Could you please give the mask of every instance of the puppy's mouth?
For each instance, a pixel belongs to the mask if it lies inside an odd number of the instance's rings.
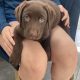
[[[27,33],[27,37],[25,34],[25,38],[31,40],[40,40],[42,35],[40,34],[33,34]]]
[[[40,40],[40,37],[33,36],[29,36],[31,37],[28,37],[28,39],[33,40]]]
[[[41,39],[43,34],[42,33],[40,30],[34,30],[30,29],[32,30],[25,30],[24,34],[24,38],[28,39],[29,40],[40,40]]]
[[[33,35],[29,34],[30,35],[26,36],[26,39],[33,40],[40,40],[41,39],[41,35],[35,35],[31,34]]]

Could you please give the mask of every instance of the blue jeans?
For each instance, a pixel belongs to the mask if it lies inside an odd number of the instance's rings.
[[[62,5],[68,10],[70,17],[70,35],[75,42],[75,38],[77,26],[80,12],[80,0],[60,0]]]
[[[9,61],[9,58],[5,51],[0,47],[0,57],[6,60],[7,61]]]

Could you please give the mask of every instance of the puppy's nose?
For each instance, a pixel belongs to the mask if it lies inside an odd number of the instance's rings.
[[[31,30],[30,33],[31,36],[37,37],[38,35],[38,31],[34,30]]]

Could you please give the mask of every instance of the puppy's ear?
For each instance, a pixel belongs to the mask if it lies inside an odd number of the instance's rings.
[[[21,15],[25,7],[29,6],[28,1],[24,0],[26,1],[24,1],[19,5],[16,7],[15,12],[16,19],[20,22],[21,18]]]
[[[46,5],[44,7],[45,11],[46,9],[47,17],[47,25],[45,27],[44,37],[50,36],[49,35],[50,33],[52,28],[56,26],[56,24],[57,26],[60,21],[60,18],[61,16],[59,8],[56,4],[51,1],[47,1],[43,0],[43,3],[44,1]]]

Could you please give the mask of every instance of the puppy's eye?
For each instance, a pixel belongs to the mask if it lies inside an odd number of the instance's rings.
[[[28,15],[25,16],[25,21],[28,22],[30,21],[30,16]]]
[[[46,20],[43,18],[39,18],[39,22],[42,23]]]

